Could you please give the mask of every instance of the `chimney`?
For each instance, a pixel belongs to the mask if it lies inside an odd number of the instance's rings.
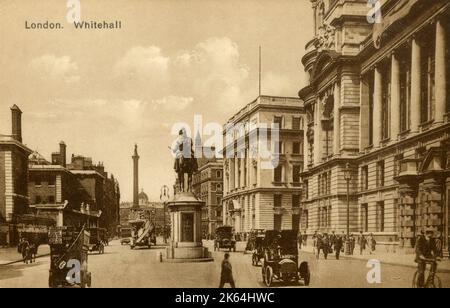
[[[59,145],[60,147],[60,161],[61,165],[65,168],[67,166],[66,161],[66,143],[65,145],[64,141],[61,141]]]
[[[21,118],[22,112],[18,106],[14,104],[11,108],[12,122],[12,134],[14,139],[20,142],[22,142],[22,137]]]

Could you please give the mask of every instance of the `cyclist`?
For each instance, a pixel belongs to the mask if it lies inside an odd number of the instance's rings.
[[[417,283],[419,288],[423,288],[425,280],[425,276],[426,264],[430,262],[430,260],[435,260],[438,255],[437,250],[435,239],[433,237],[433,229],[427,229],[424,234],[418,237],[415,249],[416,253],[416,257],[415,261],[418,265],[418,279]]]

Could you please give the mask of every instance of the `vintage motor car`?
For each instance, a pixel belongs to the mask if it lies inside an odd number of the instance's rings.
[[[121,227],[120,232],[120,243],[121,245],[130,244],[131,242],[131,237],[132,235],[131,228],[125,227]]]
[[[216,229],[216,237],[214,241],[214,250],[217,251],[221,249],[229,249],[229,251],[236,251],[236,241],[235,241],[231,226],[221,226]]]
[[[88,270],[88,251],[90,234],[84,228],[66,227],[51,227],[48,232],[50,251],[49,288],[66,287],[79,287],[83,288],[91,286],[91,274]],[[71,271],[75,266],[79,266],[80,271],[79,275],[71,275]]]
[[[294,282],[298,283],[302,279],[304,285],[308,286],[310,282],[310,271],[308,263],[306,261],[299,263],[297,241],[297,230],[284,230],[280,231],[276,230],[267,230],[263,242],[264,260],[262,266],[262,277],[263,281],[267,287],[272,286],[274,280],[280,280],[286,283],[290,282]]]

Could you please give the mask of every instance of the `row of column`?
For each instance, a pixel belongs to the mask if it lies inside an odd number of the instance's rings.
[[[229,159],[230,167],[229,188],[228,188],[230,192],[233,188],[234,189],[251,186],[249,185],[256,183],[257,172],[252,164],[252,160],[249,155],[245,155],[245,158],[237,158]],[[239,168],[241,173],[239,179]]]
[[[444,117],[446,110],[447,87],[446,82],[446,30],[441,20],[437,20],[436,24],[435,61],[435,103],[436,105],[434,119],[435,123],[440,123],[444,121]],[[411,59],[411,87],[410,132],[418,132],[421,121],[421,80],[422,76],[421,67],[421,60],[423,49],[420,45],[417,37],[412,38]],[[394,53],[391,58],[391,102],[390,111],[391,115],[390,124],[390,134],[391,140],[397,140],[400,132],[400,70],[399,55]],[[383,93],[382,92],[383,76],[381,68],[378,65],[375,70],[374,83],[374,95],[373,118],[374,127],[373,132],[373,142],[374,146],[378,146],[381,140],[382,132],[381,118]]]

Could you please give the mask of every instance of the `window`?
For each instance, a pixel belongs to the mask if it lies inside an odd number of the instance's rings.
[[[363,232],[368,232],[368,205],[366,202],[365,204],[361,204],[361,228]]]
[[[55,186],[55,180],[56,182],[55,177],[56,176],[49,176],[48,179],[48,185],[51,186]]]
[[[282,166],[279,164],[274,170],[274,182],[278,182],[278,183],[282,182]]]
[[[35,204],[39,204],[42,203],[42,200],[40,196],[36,196],[35,199]]]
[[[303,213],[303,221],[304,221],[303,225],[304,225],[306,229],[309,228],[309,215],[308,210],[305,210]]]
[[[384,160],[382,160],[377,162],[377,187],[382,187],[384,186],[385,172],[385,164]]]
[[[274,230],[276,230],[281,231],[282,221],[282,215],[280,214],[274,214]]]
[[[427,39],[428,44],[424,44],[421,55],[421,91],[422,95],[421,100],[421,122],[425,123],[434,119],[435,97],[435,35],[434,31],[429,31]]]
[[[300,122],[300,117],[293,117],[292,122],[292,129],[296,130],[300,130],[301,129]]]
[[[218,170],[216,172],[216,177],[219,179],[223,178],[222,177],[222,171]]]
[[[299,142],[293,142],[293,146],[292,150],[293,154],[301,154],[301,143]]]
[[[274,197],[274,207],[281,207],[282,205],[282,195],[280,194],[275,194]]]
[[[295,208],[299,208],[300,206],[300,196],[295,194],[293,195],[292,196],[292,207]]]
[[[377,228],[376,228],[378,232],[384,232],[385,226],[385,210],[384,201],[379,201],[381,202],[377,202],[376,216],[377,220]]]
[[[222,204],[222,197],[218,196],[216,197],[216,201],[217,203],[215,204],[220,205]]]
[[[300,215],[298,214],[293,214],[292,217],[292,230],[299,230],[300,224]]]
[[[42,185],[42,181],[41,177],[36,176],[34,180],[35,186],[40,186]]]
[[[368,190],[368,165],[361,167],[361,189],[364,190]]]
[[[303,187],[305,199],[307,200],[309,197],[308,188],[309,190],[308,180],[305,180],[304,183]]]
[[[48,199],[48,203],[53,204],[55,203],[55,197],[53,196],[49,196]]]
[[[283,142],[281,141],[279,142],[278,143],[278,152],[279,154],[283,154],[284,152],[283,146]]]
[[[273,122],[276,126],[278,123],[278,128],[281,129],[283,128],[282,124],[282,120],[283,120],[282,116],[275,116]]]
[[[400,131],[402,132],[408,130],[410,127],[410,115],[411,93],[411,50],[409,49],[405,52],[400,55],[402,59],[400,63]]]
[[[382,115],[381,113],[382,125],[382,131],[381,138],[386,139],[390,137],[390,115],[391,83],[391,72],[390,65],[385,65],[382,71],[382,102],[381,106],[382,110],[381,109]]]
[[[294,165],[292,169],[293,175],[292,174],[293,182],[294,183],[299,183],[300,181],[301,166],[299,165]]]

